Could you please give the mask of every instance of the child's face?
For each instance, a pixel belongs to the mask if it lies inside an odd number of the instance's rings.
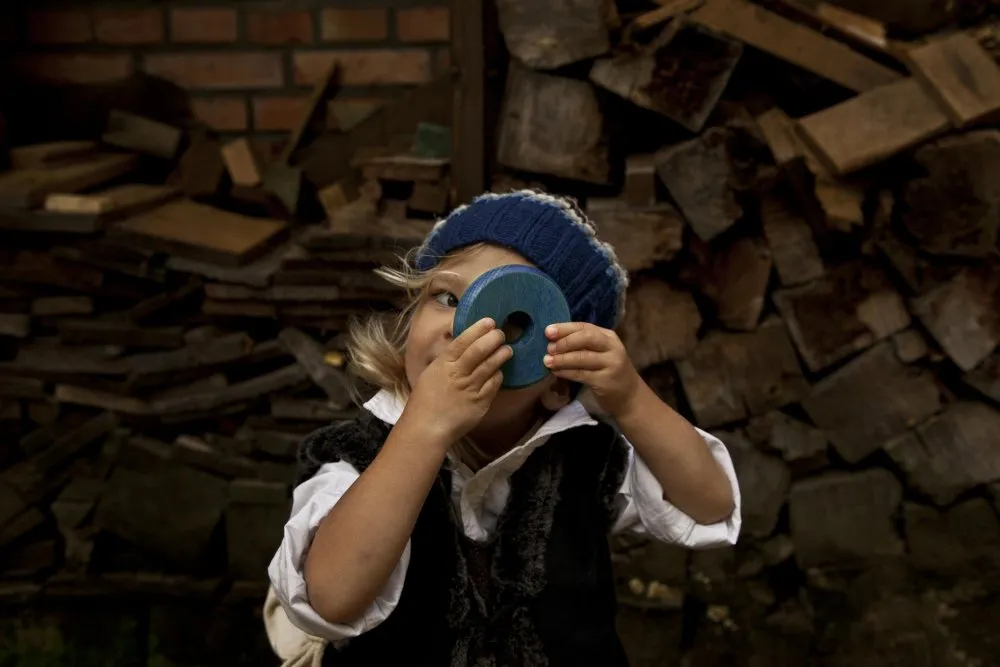
[[[445,258],[421,296],[412,316],[405,352],[405,363],[407,379],[411,387],[416,386],[423,371],[446,347],[451,341],[456,306],[469,285],[482,274],[498,266],[509,265],[534,266],[528,260],[513,251],[493,245],[484,245],[453,257]],[[522,433],[512,436],[515,441],[533,424],[541,409],[557,410],[568,402],[568,386],[549,377],[535,385],[517,390],[502,390],[495,399],[488,414],[472,435],[478,441],[492,439],[506,431]]]

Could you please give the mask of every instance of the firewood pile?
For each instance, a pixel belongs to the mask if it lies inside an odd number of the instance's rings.
[[[1000,568],[1000,262],[998,256],[1000,145],[1000,69],[988,7],[973,13],[968,3],[948,3],[960,16],[931,17],[944,3],[868,3],[720,0],[552,3],[498,1],[499,22],[510,57],[497,132],[495,190],[527,185],[576,194],[633,275],[621,336],[637,366],[667,401],[728,443],[741,481],[744,523],[739,547],[692,554],[627,538],[618,545],[619,591],[637,664],[680,664],[686,646],[692,664],[810,664],[809,656],[831,653],[835,664],[886,664],[949,646],[993,665],[996,654],[969,648],[953,633],[975,633],[976,624],[923,621],[928,604],[901,584],[903,572],[932,577],[983,576]],[[839,611],[829,604],[832,590],[854,595]],[[897,574],[863,576],[886,564]],[[867,606],[889,587],[889,601]]]
[[[344,368],[343,335],[351,316],[396,306],[401,296],[372,273],[373,268],[391,262],[421,239],[449,204],[449,131],[421,99],[443,97],[439,82],[363,121],[350,132],[317,137],[332,164],[317,158],[299,167],[292,152],[310,148],[307,117],[284,155],[270,161],[247,139],[224,142],[205,130],[113,108],[100,137],[63,139],[21,145],[9,135],[8,166],[0,181],[0,395],[0,597],[102,595],[234,596],[262,597],[266,569],[287,520],[298,444],[306,432],[356,413],[353,389]],[[319,108],[325,88],[320,85],[311,105]]]

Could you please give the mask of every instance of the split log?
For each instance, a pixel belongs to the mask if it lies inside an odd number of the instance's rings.
[[[669,37],[651,53],[639,55],[627,54],[596,61],[590,72],[590,78],[594,83],[615,93],[641,107],[664,115],[692,132],[700,132],[717,104],[742,54],[742,45],[694,25],[688,24],[678,29],[668,28]]]
[[[946,130],[950,125],[949,119],[915,79],[907,78],[894,83],[870,90],[842,103],[800,119],[798,125],[801,136],[831,173],[844,174],[869,166],[914,146]]]
[[[729,334],[713,332],[701,341],[692,353],[677,363],[684,390],[699,425],[703,428],[711,428],[759,414],[798,401],[808,389],[790,341],[781,322],[775,318],[766,320],[753,333]]]
[[[604,54],[611,48],[606,19],[606,4],[604,0],[560,0],[542,5],[525,0],[498,0],[497,5],[499,25],[507,47],[512,56],[529,67],[537,69],[552,69]]]
[[[300,330],[293,328],[286,328],[279,335],[279,339],[284,347],[292,354],[313,380],[327,395],[333,405],[339,409],[343,409],[351,404],[351,385],[349,380],[342,371],[326,363],[322,346]]]
[[[407,209],[432,214],[444,214],[449,210],[450,188],[449,179],[445,178],[441,183],[422,182],[415,182],[410,196],[407,200]]]
[[[423,158],[411,155],[392,155],[390,156],[378,156],[363,158],[352,161],[352,165],[360,168],[364,180],[384,180],[422,182],[437,182],[443,180],[451,160],[443,158]]]
[[[104,487],[94,520],[95,525],[136,546],[154,550],[165,559],[188,569],[198,568],[206,558],[213,534],[221,518],[228,499],[228,482],[211,474],[190,468],[173,460],[170,445],[133,437],[123,449],[124,455]]]
[[[1000,187],[990,177],[1000,166],[1000,133],[992,129],[942,138],[916,151],[916,159],[926,169],[927,175],[910,180],[905,189],[906,209],[901,216],[901,223],[915,238],[923,250],[933,254],[981,257],[995,253],[1000,232]]]
[[[93,215],[97,225],[102,226],[109,222],[147,211],[177,197],[179,193],[173,187],[141,184],[126,184],[96,193],[83,195],[69,194],[51,194],[46,197],[44,207],[46,211],[70,215]]]
[[[105,154],[93,157],[84,162],[61,166],[12,170],[0,174],[0,205],[8,207],[23,209],[36,208],[42,206],[47,196],[53,193],[74,193],[93,188],[129,172],[136,166],[135,156],[124,154]]]
[[[6,313],[0,313],[0,336],[8,336],[16,338],[27,338],[31,332],[31,316],[26,314]]]
[[[762,200],[761,215],[763,232],[770,248],[775,268],[782,284],[788,287],[815,280],[824,274],[824,266],[810,228],[807,223],[792,212],[785,201],[775,196],[767,196]]]
[[[935,99],[948,115],[956,128],[964,128],[970,125],[996,119],[1000,113],[1000,66],[969,34],[959,33],[936,39],[910,49],[905,53],[914,76],[920,80],[927,92]]]
[[[743,520],[742,533],[751,538],[766,538],[774,532],[791,483],[791,474],[787,465],[779,458],[765,454],[759,450],[739,432],[713,433],[724,442],[731,455],[736,474],[739,481],[742,503],[741,512]]]
[[[801,286],[776,291],[773,295],[774,302],[786,323],[795,345],[809,369],[818,372],[906,328],[911,320],[902,299],[880,272],[864,266],[846,265],[832,272],[829,276]]]
[[[884,448],[904,473],[911,488],[930,497],[935,504],[942,506],[952,503],[958,496],[974,487],[1000,480],[1000,462],[995,451],[996,434],[1000,431],[1000,411],[981,403],[959,402],[949,406],[945,411],[885,444]]]
[[[173,458],[178,461],[228,479],[243,477],[254,478],[257,473],[256,463],[249,458],[235,454],[230,454],[219,450],[200,439],[189,435],[180,435],[175,440],[173,450]]]
[[[158,378],[169,378],[195,370],[209,369],[225,364],[235,362],[249,355],[253,347],[253,340],[243,333],[234,333],[192,344],[171,351],[128,356],[124,360],[129,369],[129,385],[135,387],[148,385]]]
[[[232,384],[222,389],[195,391],[173,397],[157,399],[151,403],[153,413],[160,415],[191,413],[202,411],[211,411],[226,406],[257,399],[270,393],[300,385],[308,376],[305,370],[298,364],[294,364],[242,382]]]
[[[255,287],[265,287],[269,285],[274,274],[279,271],[283,262],[287,259],[305,257],[308,251],[296,243],[291,241],[279,245],[267,251],[259,258],[239,267],[227,267],[210,262],[175,256],[168,257],[166,265],[170,269],[178,272],[193,274],[218,281]],[[292,239],[300,238],[293,229]]]
[[[757,239],[741,238],[729,244],[713,257],[708,279],[703,288],[704,293],[715,303],[717,317],[726,328],[741,331],[749,331],[756,327],[763,309],[772,267],[772,256],[767,247]]]
[[[94,309],[92,298],[85,296],[55,296],[53,297],[44,297],[33,300],[31,306],[31,314],[35,316],[86,315],[93,313]]]
[[[605,123],[594,89],[588,82],[534,72],[512,62],[509,70],[504,103],[499,122],[498,162],[511,168],[542,173],[599,184],[610,183],[609,149],[605,132]]]
[[[693,351],[698,343],[697,336],[702,320],[698,307],[690,293],[675,290],[658,279],[646,278],[638,280],[629,287],[627,297],[629,304],[619,330],[624,345],[637,369],[641,370],[666,361],[684,358]]]
[[[823,431],[809,424],[791,417],[780,411],[775,410],[751,419],[747,426],[747,433],[750,439],[775,451],[797,472],[802,473],[825,467],[829,464],[827,455],[828,439]]]
[[[987,359],[975,369],[965,374],[962,381],[985,396],[1000,404],[1000,351]]]
[[[336,285],[274,285],[268,288],[256,289],[240,285],[232,285],[220,283],[205,285],[205,294],[210,299],[222,301],[271,301],[275,302],[290,301],[304,301],[335,302],[341,300],[344,295],[342,290]]]
[[[110,145],[171,160],[176,156],[183,138],[183,132],[178,128],[134,114],[118,110],[112,110],[109,115],[107,128],[101,139]]]
[[[236,139],[223,145],[221,149],[222,159],[234,185],[253,187],[260,185],[263,179],[263,161],[256,148],[246,137]]]
[[[920,360],[926,357],[929,351],[926,340],[921,332],[915,329],[907,329],[896,334],[891,338],[898,358],[904,363],[912,363]]]
[[[267,166],[263,174],[262,187],[266,192],[277,198],[286,212],[288,217],[294,218],[298,212],[304,185],[304,178],[301,169],[283,164],[272,164]]]
[[[959,504],[945,511],[940,512],[932,508],[908,502],[904,507],[905,528],[909,552],[909,560],[918,570],[952,577],[956,577],[966,572],[983,570],[992,571],[1000,564],[1000,521],[986,499],[976,498]]]
[[[625,175],[625,182],[623,190],[623,194],[626,201],[630,206],[642,207],[655,205],[659,198],[657,194],[657,178],[654,160],[654,155],[650,154],[630,155],[626,160]]]
[[[233,267],[243,265],[261,255],[271,245],[280,241],[287,232],[287,225],[278,221],[246,217],[187,200],[179,200],[115,224],[109,231],[148,248]]]
[[[242,579],[258,579],[261,572],[265,572],[280,543],[284,525],[291,509],[287,484],[241,479],[232,481],[229,488],[229,504],[226,509],[225,515],[229,576]]]
[[[336,85],[339,68],[339,63],[335,57],[330,63],[326,70],[314,86],[305,106],[279,159],[279,164],[288,165],[294,153],[300,148],[312,126],[319,120],[321,115],[325,118],[325,102]]]
[[[656,154],[657,173],[682,211],[686,220],[701,240],[708,241],[730,228],[743,213],[728,182],[731,170],[728,147],[728,132],[723,128],[712,128],[696,139],[667,148]]]
[[[894,526],[894,518],[902,499],[902,486],[889,471],[877,467],[858,473],[829,472],[821,476],[793,483],[789,496],[789,513],[796,560],[801,568],[829,566],[862,565],[869,561],[903,554],[903,545]]]
[[[222,156],[221,145],[218,140],[204,133],[200,133],[191,139],[189,145],[182,153],[175,169],[167,179],[167,184],[175,188],[189,198],[208,198],[216,195],[222,190],[228,174]]]
[[[809,395],[803,398],[802,405],[813,422],[825,431],[840,456],[851,464],[859,462],[906,429],[935,413],[940,408],[940,391],[933,377],[921,369],[906,366],[897,359],[889,342],[883,342],[867,351],[815,385]]]
[[[854,92],[864,92],[893,82],[901,77],[898,73],[865,57],[841,43],[745,0],[707,0],[704,6],[692,13],[691,20],[762,50],[832,81]]]
[[[996,308],[1000,300],[1000,272],[989,273],[965,271],[949,282],[912,301],[913,311],[944,351],[958,367],[969,372],[987,358],[1000,343],[1000,314]]]
[[[183,346],[183,328],[179,326],[159,327],[141,327],[121,320],[81,319],[59,321],[58,327],[60,340],[67,344],[86,345],[118,345],[126,347],[155,348],[175,348]]]
[[[97,153],[99,148],[97,142],[86,140],[73,140],[69,141],[59,141],[15,147],[9,150],[9,161],[12,169],[24,169],[71,163],[81,159],[90,157]]]
[[[627,271],[633,272],[653,267],[657,262],[667,262],[674,258],[683,246],[684,220],[672,205],[667,204],[639,207],[626,206],[621,200],[590,198],[587,203],[587,215],[595,222],[601,238],[612,245],[620,262]]]

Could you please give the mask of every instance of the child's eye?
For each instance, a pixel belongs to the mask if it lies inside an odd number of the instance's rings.
[[[432,297],[437,303],[443,306],[453,308],[458,306],[458,299],[452,293],[445,291],[440,291],[433,294]]]

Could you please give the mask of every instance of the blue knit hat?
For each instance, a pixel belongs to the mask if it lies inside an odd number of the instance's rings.
[[[416,269],[423,271],[431,269],[449,252],[478,243],[490,243],[515,251],[534,264],[558,284],[567,300],[573,321],[587,322],[606,328],[615,328],[623,317],[628,275],[617,259],[611,246],[597,239],[595,226],[571,200],[529,190],[522,190],[504,194],[485,193],[468,204],[455,209],[448,217],[437,223],[416,253]]]

